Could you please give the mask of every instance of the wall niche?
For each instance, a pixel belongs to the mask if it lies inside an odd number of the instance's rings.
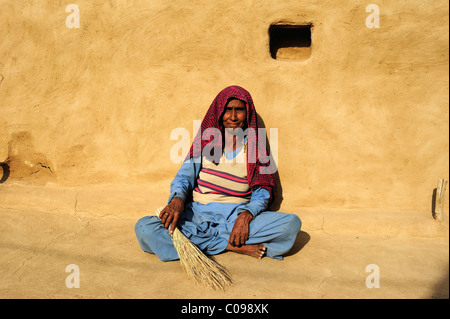
[[[270,54],[273,59],[285,61],[301,61],[306,60],[311,56],[312,50],[311,32],[313,27],[312,23],[304,24],[288,24],[276,23],[278,24],[273,24],[269,27],[270,49]]]

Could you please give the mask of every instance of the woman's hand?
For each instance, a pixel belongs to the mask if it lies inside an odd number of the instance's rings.
[[[161,220],[161,221],[166,229],[168,228],[170,224],[172,224],[170,229],[169,234],[173,233],[177,225],[178,220],[184,210],[184,203],[182,199],[178,197],[173,197],[170,203],[160,212],[159,216]]]
[[[231,233],[228,241],[230,245],[235,247],[239,247],[245,244],[245,243],[249,238],[249,222],[253,219],[253,215],[248,211],[246,210],[239,215],[236,220]]]

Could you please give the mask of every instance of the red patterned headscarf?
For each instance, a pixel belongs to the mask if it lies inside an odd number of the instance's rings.
[[[230,86],[221,91],[216,97],[209,108],[201,124],[200,129],[191,146],[188,158],[198,158],[202,155],[209,157],[214,154],[203,154],[204,147],[207,145],[212,148],[216,147],[221,150],[221,154],[217,157],[218,153],[214,158],[220,158],[223,152],[223,140],[213,136],[207,136],[208,129],[212,129],[224,136],[224,130],[222,120],[222,116],[229,99],[237,99],[242,101],[246,104],[247,112],[247,126],[249,129],[247,139],[247,178],[250,189],[254,190],[261,187],[270,192],[270,202],[275,198],[276,182],[275,169],[268,169],[270,163],[269,158],[270,152],[269,147],[266,142],[266,136],[259,137],[259,125],[256,112],[251,95],[248,91],[241,87],[237,86]]]

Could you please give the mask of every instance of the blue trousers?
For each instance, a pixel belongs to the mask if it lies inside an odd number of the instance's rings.
[[[294,243],[297,235],[301,227],[301,221],[298,216],[293,214],[277,212],[265,211],[253,218],[249,225],[249,238],[245,244],[263,244],[266,248],[266,255],[274,259],[282,260],[284,255],[290,250]],[[228,244],[228,240],[236,219],[237,215],[232,213],[224,220],[220,222],[200,221],[192,215],[199,214],[189,204],[178,223],[179,230],[207,255],[213,255],[221,253],[226,250]],[[147,216],[142,218],[136,223],[135,230],[136,235],[141,248],[146,252],[157,255],[160,260],[165,261],[177,260],[179,257],[168,231],[163,225],[159,218],[155,216]]]

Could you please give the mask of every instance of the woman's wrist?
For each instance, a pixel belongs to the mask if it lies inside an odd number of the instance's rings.
[[[253,216],[251,212],[247,210],[244,211],[238,215],[243,217],[240,217],[245,219],[245,221],[250,222],[253,218]]]
[[[184,202],[182,198],[176,196],[174,197],[173,197],[170,203],[171,206],[181,212],[182,211],[184,210]]]

